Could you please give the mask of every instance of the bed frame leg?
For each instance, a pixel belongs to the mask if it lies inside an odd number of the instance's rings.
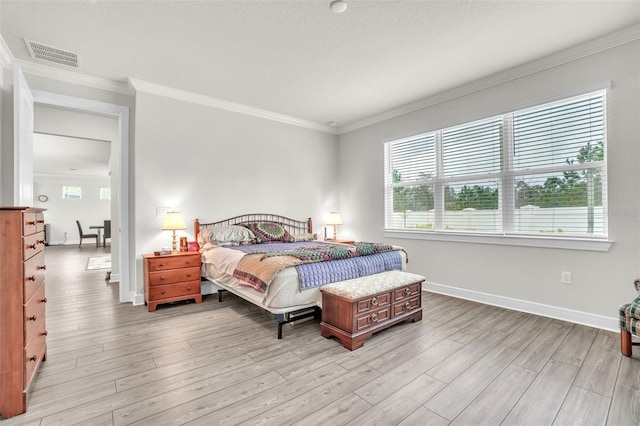
[[[228,291],[224,289],[220,289],[217,291],[218,295],[218,302],[221,303],[223,302],[223,292],[224,292]]]
[[[282,327],[284,323],[280,321],[278,321],[278,334],[277,338],[280,339],[282,339]]]

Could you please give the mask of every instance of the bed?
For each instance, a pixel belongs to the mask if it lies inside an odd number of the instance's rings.
[[[299,220],[273,214],[256,213],[237,216],[213,222],[203,223],[195,218],[194,231],[202,253],[202,295],[217,293],[220,302],[224,291],[230,292],[270,312],[278,320],[278,338],[282,338],[282,325],[294,321],[312,316],[319,318],[322,300],[319,288],[324,284],[365,275],[392,269],[406,270],[407,255],[401,247],[372,243],[358,243],[354,246],[315,241],[311,218]],[[354,256],[353,250],[361,252]],[[257,273],[253,268],[262,268]]]

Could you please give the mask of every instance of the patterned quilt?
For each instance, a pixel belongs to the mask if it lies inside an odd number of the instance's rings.
[[[250,254],[245,255],[238,263],[234,272],[233,276],[241,281],[241,284],[252,288],[260,292],[265,292],[278,272],[288,267],[311,263],[336,261],[378,254],[403,249],[386,244],[359,242],[354,245],[326,244],[298,247],[288,250],[278,250],[260,253],[255,250]],[[301,283],[301,289],[308,288],[326,283],[313,278]],[[398,268],[395,264],[388,266],[391,262],[385,261],[386,268]],[[349,269],[354,269],[352,265],[346,265]],[[359,270],[368,268],[355,268]],[[374,273],[379,271],[363,273]]]

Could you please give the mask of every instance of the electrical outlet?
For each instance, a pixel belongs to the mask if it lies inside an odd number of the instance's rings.
[[[562,271],[561,274],[561,283],[564,284],[571,284],[572,282],[572,276],[571,272],[566,271]]]

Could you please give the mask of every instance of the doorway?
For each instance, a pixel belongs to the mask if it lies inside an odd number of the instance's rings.
[[[124,106],[100,102],[42,91],[32,90],[34,104],[39,104],[53,108],[57,108],[80,112],[109,116],[117,119],[118,125],[117,137],[111,143],[112,154],[111,159],[111,183],[113,191],[116,196],[111,199],[112,239],[111,251],[113,268],[120,273],[111,276],[113,281],[119,281],[119,296],[120,302],[134,302],[135,290],[130,290],[130,254],[129,225],[130,221],[129,210],[129,108]]]

